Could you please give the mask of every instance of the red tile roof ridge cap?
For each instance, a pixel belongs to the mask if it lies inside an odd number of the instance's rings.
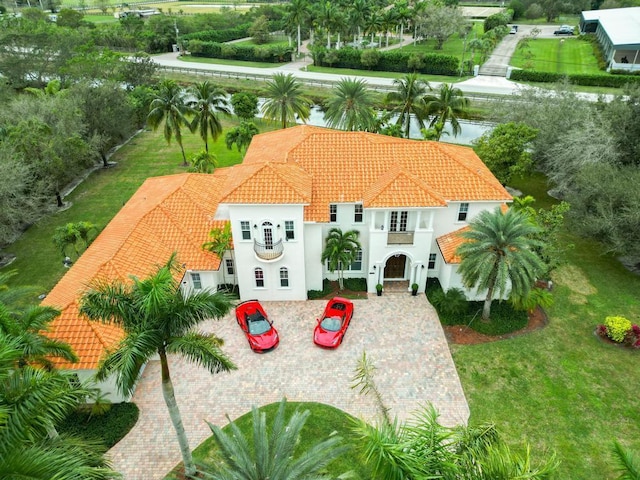
[[[426,141],[429,145],[434,147],[440,151],[444,155],[451,160],[455,161],[460,166],[472,174],[480,179],[498,193],[506,193],[506,197],[499,198],[511,200],[513,198],[492,174],[492,178],[488,178],[480,171],[472,168],[455,155],[452,155],[448,149],[465,150],[476,156],[477,160],[483,165],[485,169],[491,173],[484,163],[476,154],[471,147],[459,146],[461,145],[446,144],[436,141]],[[458,199],[448,199],[451,200],[460,200]]]

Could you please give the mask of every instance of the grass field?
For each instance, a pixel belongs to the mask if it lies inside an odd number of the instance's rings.
[[[523,68],[529,68],[539,71],[570,74],[598,74],[603,72],[598,68],[597,60],[593,51],[593,47],[590,43],[578,38],[555,38],[553,39],[538,39],[529,41],[529,49],[532,55],[530,59],[526,58],[526,49],[517,49],[510,62],[512,66]]]
[[[367,77],[390,78],[403,78],[407,73],[389,72],[362,70],[325,67],[318,67],[310,65],[307,68],[308,71],[323,73],[328,73],[346,76],[354,75]],[[463,81],[470,77],[445,76],[441,75],[419,75],[420,79],[427,81],[442,82],[453,83]]]
[[[464,39],[458,35],[454,35],[445,42],[441,50],[436,50],[435,47],[436,43],[435,39],[427,39],[429,40],[419,42],[415,45],[409,45],[402,47],[403,51],[422,53],[432,53],[455,56],[461,59],[464,48]],[[477,36],[478,37],[482,36],[483,32],[483,26],[481,22],[473,22],[473,30],[468,34],[467,41],[468,41]],[[467,48],[466,57],[468,58],[470,52]]]
[[[275,68],[284,65],[284,63],[253,62],[237,60],[223,59],[200,57],[193,57],[189,55],[184,55],[179,57],[180,60],[190,64],[195,68],[197,68],[197,64],[208,64],[229,65],[233,65],[257,68]]]

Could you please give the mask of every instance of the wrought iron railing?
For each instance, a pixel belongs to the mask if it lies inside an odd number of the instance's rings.
[[[284,250],[282,239],[281,239],[276,242],[265,244],[254,240],[254,251],[258,257],[264,260],[271,260],[275,259],[279,257],[283,254]]]

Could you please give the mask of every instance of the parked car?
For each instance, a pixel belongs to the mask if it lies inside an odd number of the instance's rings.
[[[513,25],[515,26],[512,26],[510,32],[508,33],[512,34],[516,34],[518,30],[518,26],[517,25]]]
[[[339,297],[335,297],[327,303],[323,314],[322,319],[317,319],[317,324],[314,331],[313,340],[316,345],[326,348],[337,348],[342,342],[347,329],[348,329],[353,313],[353,304],[350,300]]]
[[[562,25],[561,27],[554,31],[554,35],[574,35],[574,29],[572,26],[566,25]]]
[[[244,333],[249,343],[250,348],[255,352],[260,353],[264,353],[274,349],[279,345],[279,337],[278,333],[269,319],[264,309],[261,305],[258,300],[248,300],[237,305],[235,311],[237,321]]]

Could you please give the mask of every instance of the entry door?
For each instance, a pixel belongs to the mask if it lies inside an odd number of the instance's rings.
[[[405,279],[405,275],[406,255],[397,255],[392,257],[387,260],[384,271],[384,279]]]
[[[267,249],[273,249],[273,238],[272,225],[270,222],[266,222],[262,224],[263,228],[263,237],[264,243]]]

